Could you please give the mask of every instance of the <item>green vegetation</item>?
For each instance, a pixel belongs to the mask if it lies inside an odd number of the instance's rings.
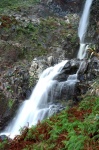
[[[10,99],[8,101],[8,107],[11,109],[14,103],[14,100]]]
[[[0,142],[0,150],[5,150],[5,146],[7,143],[7,139],[6,139],[2,142]]]
[[[97,114],[99,110],[99,98],[95,97],[86,97],[80,104],[79,106],[66,110],[59,114],[47,120],[42,124],[41,124],[35,128],[34,127],[29,130],[27,135],[25,138],[26,141],[31,140],[36,140],[40,141],[40,139],[43,139],[43,148],[41,147],[40,147],[41,145],[37,145],[37,150],[38,148],[38,146],[42,149],[44,150],[44,145],[46,146],[46,149],[51,150],[53,149],[64,150],[66,149],[71,150],[73,149],[80,150],[88,149],[88,145],[94,149],[95,149],[95,141],[98,145],[99,140],[99,114]],[[45,131],[42,134],[42,130],[45,130],[46,127],[47,129],[46,133]],[[93,145],[91,144],[90,146],[90,142],[94,143]],[[35,143],[33,148],[36,146]],[[96,116],[98,116],[97,118],[96,120]],[[54,143],[54,145],[52,144],[50,143]],[[85,108],[88,107],[87,109]]]
[[[3,51],[4,57],[5,55],[4,60],[6,60],[11,63],[14,61],[14,62],[19,59],[27,59],[29,62],[34,59],[33,58],[46,55],[49,53],[51,53],[54,48],[54,52],[56,48],[56,47],[60,47],[61,44],[62,46],[63,41],[67,41],[69,45],[71,45],[68,49],[69,53],[77,49],[78,44],[77,43],[77,36],[76,32],[75,27],[71,24],[66,23],[63,19],[59,19],[54,17],[49,17],[45,19],[40,19],[39,22],[34,22],[36,23],[31,22],[27,22],[22,24],[23,23],[18,21],[13,17],[12,17],[5,15],[1,15],[0,22],[1,20],[1,24],[0,27],[4,35],[3,37],[1,34],[1,38],[5,40],[12,39],[13,39],[12,43],[7,42],[2,44],[1,42],[0,46],[1,44],[1,51]],[[5,49],[5,53],[4,53],[3,49]],[[13,30],[13,26],[14,28],[14,33]],[[7,36],[7,37],[5,36],[6,34]]]
[[[66,23],[65,22],[64,26],[62,25],[58,26],[58,19],[52,18],[54,17],[48,17],[50,18],[40,20],[40,23],[38,24],[28,23],[26,27],[24,28],[20,26],[18,26],[16,30],[17,34],[16,38],[15,40],[19,41],[23,41],[24,38],[24,44],[31,45],[32,49],[28,50],[27,49],[23,50],[24,54],[26,58],[27,59],[32,60],[34,57],[39,56],[43,56],[51,52],[50,46],[56,47],[57,46],[60,44],[61,44],[62,39],[65,39],[67,35],[70,30],[67,32],[66,30],[68,27]],[[59,29],[60,27],[60,31]]]
[[[13,140],[12,141],[8,147],[8,149],[12,150],[14,146],[14,150],[16,150],[15,147],[17,147],[21,150],[69,150],[87,150],[91,149],[94,150],[98,150],[99,148],[99,97],[87,95],[84,98],[78,105],[71,108],[68,108],[60,113],[53,116],[52,117],[41,122],[39,120],[37,126],[33,126],[32,128],[28,129],[28,127],[26,127],[22,130],[21,128],[21,136],[18,136]]]
[[[29,6],[31,6],[32,5],[40,2],[40,0],[0,0],[0,10],[1,12],[5,10],[6,11],[10,9],[14,10],[17,9],[17,10],[23,7],[23,8]]]

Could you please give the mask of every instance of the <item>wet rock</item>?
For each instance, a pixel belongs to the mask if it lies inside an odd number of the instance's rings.
[[[63,104],[58,103],[56,104],[54,104],[50,105],[50,112],[49,113],[52,117],[52,115],[60,112],[65,109],[65,106],[61,105]]]
[[[64,66],[62,70],[66,70],[66,71],[70,70],[71,64],[69,60]]]
[[[35,58],[32,62],[29,72],[30,76],[32,76],[36,79],[38,79],[43,71],[43,70],[47,68],[48,66],[47,62],[46,57],[38,57],[40,58]]]
[[[64,73],[66,72],[61,72],[58,76],[54,77],[54,80],[56,80],[60,82],[65,81],[67,80],[68,76],[68,75]]]
[[[57,64],[58,60],[58,59],[53,56],[50,56],[47,58],[48,66],[54,66],[52,65]]]
[[[79,67],[79,61],[76,59],[72,60],[70,60],[63,68],[64,71],[65,69],[67,74],[68,72],[69,69],[69,74],[75,74],[77,71]],[[66,69],[66,67],[67,67],[67,68]]]
[[[30,76],[35,77],[33,78],[38,79],[42,73],[45,69],[54,65],[58,63],[58,58],[56,57],[53,56],[55,55],[51,55],[49,56],[45,56],[41,57],[43,56],[37,58],[33,58],[35,59],[33,60],[30,68],[29,71]]]
[[[93,58],[89,60],[81,60],[81,61],[76,59],[70,60],[69,60],[63,68],[60,74],[59,74],[53,79],[55,80],[59,81],[58,82],[54,88],[54,100],[58,100],[58,102],[62,100],[71,100],[71,99],[75,102],[79,102],[77,101],[81,100],[81,95],[87,94],[86,93],[91,85],[90,82],[99,76],[99,61],[96,57]],[[97,93],[98,89],[99,88],[97,88],[94,93]]]
[[[60,74],[53,79],[57,80],[61,82],[64,81],[66,81],[69,76],[69,75],[73,75],[76,74],[80,64],[80,61],[76,59],[72,59],[74,60],[69,60],[65,65],[62,70]]]
[[[27,98],[28,100],[32,92],[32,89],[28,89],[25,93],[26,100]]]
[[[88,72],[88,60],[85,60],[81,62],[80,67],[78,71],[78,74],[83,74],[87,72]]]
[[[6,110],[0,109],[1,110],[0,117],[0,131],[4,129],[8,124],[12,118],[13,118],[16,113],[17,110],[19,106],[19,100],[17,100],[14,102],[13,103],[12,107],[8,107],[10,106],[9,103],[10,100],[8,100],[7,103]]]
[[[95,78],[99,76],[99,62],[98,58],[94,57],[93,58],[88,61],[88,60],[83,61],[81,64],[80,68],[78,72],[78,78],[81,82],[94,80]]]
[[[67,13],[72,12],[72,13],[75,12],[80,12],[81,7],[83,3],[84,2],[82,2],[79,0],[72,0],[74,1],[70,0],[69,1],[67,0],[50,0],[52,1],[47,1],[47,5],[48,5],[52,12],[54,12],[54,14],[62,16],[65,16]],[[44,0],[40,2],[44,3],[43,2],[45,3],[46,0]]]

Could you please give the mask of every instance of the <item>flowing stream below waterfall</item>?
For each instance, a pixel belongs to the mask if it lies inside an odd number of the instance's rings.
[[[9,136],[12,138],[16,137],[14,136],[20,133],[19,130],[21,128],[28,125],[28,123],[30,128],[33,125],[37,124],[38,120],[41,120],[52,115],[55,111],[55,110],[53,111],[52,107],[54,106],[53,101],[54,96],[53,95],[53,90],[56,86],[58,87],[58,91],[61,95],[61,90],[63,85],[65,84],[68,88],[68,86],[74,87],[77,82],[78,82],[77,77],[77,76],[79,69],[78,69],[77,73],[68,76],[67,80],[63,82],[59,82],[56,80],[54,80],[55,77],[60,74],[63,68],[66,64],[68,61],[69,60],[65,60],[61,62],[52,67],[47,68],[42,74],[30,97],[29,99],[24,101],[17,112],[17,114],[14,118],[6,128],[1,134],[1,135],[4,134]],[[89,21],[90,8],[93,0],[86,0],[86,1],[81,19],[79,25],[78,31],[78,35],[80,39],[80,46],[77,58],[81,59],[85,58],[87,48],[85,43],[84,42]],[[50,96],[51,97],[49,102],[48,103],[49,93],[51,93]],[[81,65],[80,66],[81,68]]]

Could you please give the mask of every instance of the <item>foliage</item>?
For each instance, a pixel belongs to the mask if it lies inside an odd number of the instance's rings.
[[[53,17],[48,17],[45,19],[41,19],[37,22],[23,22],[23,23],[15,19],[15,17],[6,15],[1,15],[0,19],[1,25],[0,24],[0,29],[4,34],[2,35],[7,35],[7,37],[1,35],[1,38],[5,40],[12,39],[13,39],[13,42],[12,43],[8,42],[2,45],[0,43],[1,47],[1,51],[3,51],[3,53],[5,48],[5,51],[4,56],[2,53],[3,56],[2,59],[3,62],[3,58],[9,62],[10,61],[11,63],[16,61],[19,59],[26,59],[30,62],[34,57],[37,57],[46,55],[51,52],[52,52],[53,49],[55,49],[61,45],[63,45],[63,41],[67,41],[69,45],[71,45],[69,49],[68,50],[72,51],[72,47],[74,51],[75,48],[76,50],[77,42],[77,36],[76,31],[74,27],[74,25],[66,23],[64,19],[61,19]],[[5,55],[6,59],[4,57]]]
[[[8,107],[11,109],[14,103],[14,100],[10,99],[8,101]]]
[[[6,138],[3,142],[0,142],[0,150],[5,150],[5,148],[8,142]]]
[[[72,150],[88,150],[90,149],[95,150],[93,149],[98,150],[99,148],[99,98],[94,96],[93,97],[89,96],[85,96],[85,97],[78,106],[75,106],[71,108],[68,108],[60,113],[55,115],[52,117],[41,122],[39,120],[37,126],[32,126],[30,129],[26,128],[21,132],[21,136],[15,138],[10,144],[10,150],[12,150],[14,146],[14,150],[16,150],[15,147],[17,147],[21,150],[46,150],[67,150],[65,149]]]
[[[41,1],[39,0],[13,0],[15,1],[11,0],[7,1],[9,0],[0,0],[0,11],[1,11],[5,10],[6,7],[6,11],[8,9],[19,9],[19,8],[27,6],[32,6],[30,5],[35,4]]]

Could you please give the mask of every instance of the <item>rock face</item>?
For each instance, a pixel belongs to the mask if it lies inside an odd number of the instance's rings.
[[[92,4],[90,15],[90,22],[87,34],[86,41],[87,43],[91,43],[95,45],[96,51],[99,52],[99,0],[94,0]]]
[[[70,12],[76,12],[77,13],[78,12],[79,13],[82,6],[82,2],[84,1],[81,2],[80,0],[54,0],[51,2],[56,3],[57,6],[57,4],[65,11],[66,10]]]
[[[54,13],[54,15],[58,15],[63,17],[64,16],[68,14],[69,13],[79,13],[82,7],[83,1],[77,0],[48,0],[50,1],[47,0],[47,6],[51,13]],[[45,4],[46,2],[46,0],[41,0],[41,2]]]
[[[6,96],[7,98],[12,99],[16,99],[14,100],[20,99],[20,100],[24,99],[25,96],[26,98],[26,92],[27,88],[26,85],[28,85],[28,81],[29,77],[28,70],[25,70],[24,67],[20,66],[21,67],[15,67],[11,69],[11,67],[6,73],[5,71],[2,77],[1,75],[0,84],[1,82],[0,88]]]
[[[6,72],[5,70],[3,75],[3,77],[1,73],[0,84],[0,130],[3,126],[4,128],[4,124],[7,125],[5,124],[9,121],[16,111],[18,106],[19,102],[27,98],[28,98],[29,94],[28,96],[29,82],[29,76],[28,69],[25,68],[21,66],[16,67],[12,68],[11,68]]]
[[[30,76],[35,78],[36,80],[39,79],[40,76],[43,71],[47,68],[52,66],[56,64],[62,60],[65,60],[65,56],[63,55],[65,55],[63,51],[63,53],[60,52],[63,50],[58,48],[58,52],[57,49],[55,53],[51,53],[53,54],[48,56],[49,57],[45,56],[36,58],[34,58],[31,64],[31,66],[29,72]]]
[[[54,94],[53,100],[54,98],[54,103],[61,103],[65,102],[64,105],[66,105],[67,100],[73,100],[74,102],[75,103],[81,100],[81,95],[84,95],[88,90],[91,85],[90,83],[96,79],[99,75],[99,62],[98,58],[94,57],[93,58],[88,60],[88,59],[83,60],[73,59],[69,60],[63,68],[59,75],[58,75],[53,79],[57,81],[56,84],[56,85],[53,90],[54,92],[53,96]],[[39,75],[46,67],[53,66],[50,64],[56,64],[56,62],[59,62],[58,58],[56,59],[52,56],[49,57],[44,60],[44,56],[42,60],[39,58],[40,59],[35,59],[34,58],[33,63],[30,69],[30,74],[35,76],[35,78],[38,78],[37,74]],[[51,99],[50,94],[52,93],[49,93],[49,100]],[[51,60],[49,64],[48,60]],[[33,72],[35,69],[35,73]],[[41,63],[42,62],[44,63]]]
[[[71,100],[71,99],[75,101],[75,102],[80,100],[81,99],[80,96],[86,93],[91,85],[90,82],[94,81],[99,75],[99,60],[95,57],[94,57],[90,60],[82,60],[84,61],[76,60],[78,59],[68,61],[68,62],[64,67],[62,70],[62,71],[59,75],[55,77],[55,80],[59,81],[57,82],[62,82],[66,81],[65,85],[64,83],[61,89],[61,97],[58,97],[58,99],[65,100]],[[56,87],[56,93],[59,93],[59,90],[58,92]],[[77,73],[77,76],[74,75]],[[76,83],[75,81],[76,79]]]

